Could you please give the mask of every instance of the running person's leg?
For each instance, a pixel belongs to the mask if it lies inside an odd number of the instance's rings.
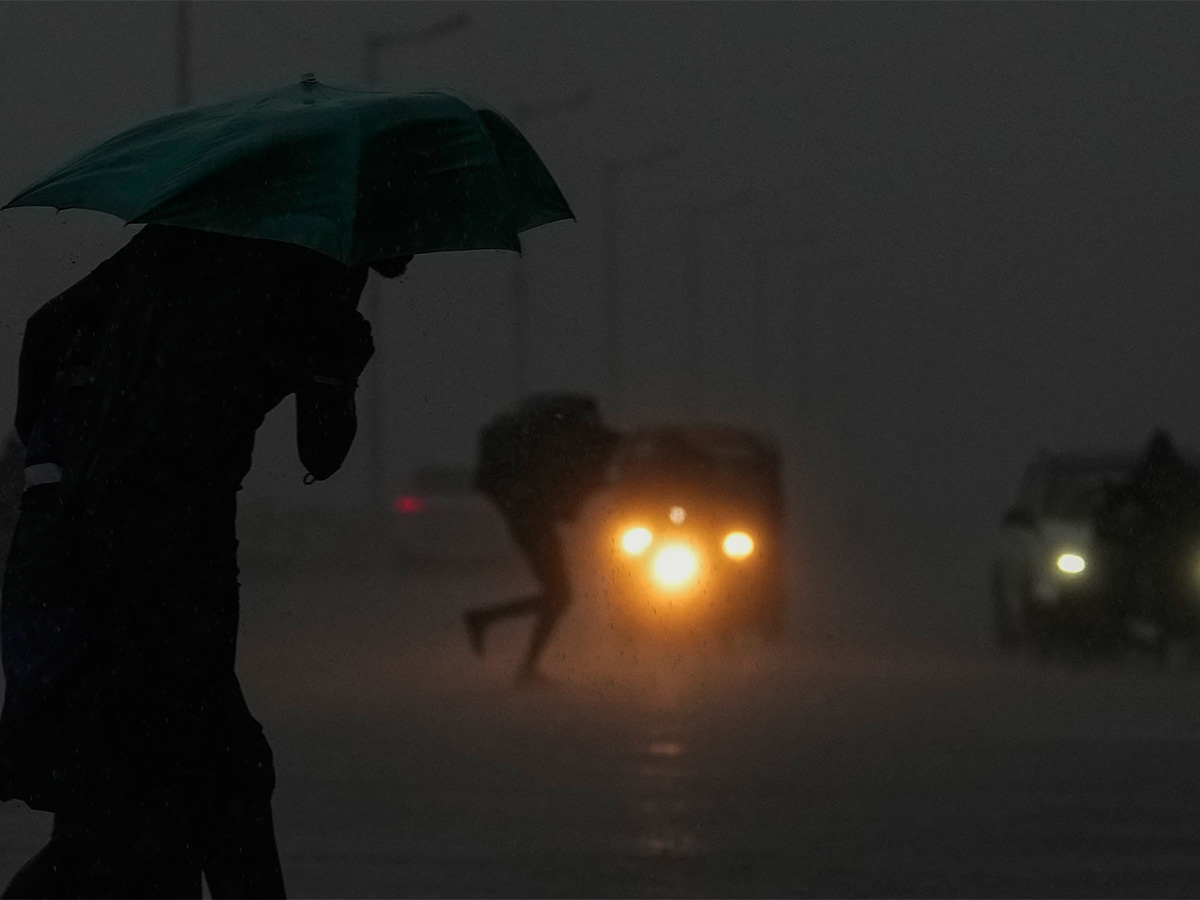
[[[522,681],[536,679],[538,675],[538,662],[559,621],[571,603],[570,583],[560,539],[552,525],[525,546],[532,570],[543,589],[537,599],[537,618],[525,658],[518,672],[518,679]]]
[[[469,609],[462,614],[472,648],[476,654],[483,654],[487,630],[495,620],[533,615],[542,615],[545,604],[544,593],[546,583],[542,573],[540,560],[545,554],[540,548],[546,541],[547,531],[551,541],[557,538],[552,520],[543,521],[543,517],[515,514],[502,508],[510,533],[523,554],[542,590],[536,593],[489,606]]]

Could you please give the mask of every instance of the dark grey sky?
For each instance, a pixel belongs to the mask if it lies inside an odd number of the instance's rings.
[[[526,253],[533,284],[536,387],[603,390],[600,164],[677,140],[686,150],[678,161],[621,182],[620,280],[628,318],[625,422],[688,411],[684,345],[687,267],[700,276],[708,394],[699,415],[768,423],[788,442],[796,484],[819,486],[841,518],[864,537],[863,569],[928,620],[981,621],[986,563],[995,519],[1035,446],[1132,446],[1160,423],[1200,446],[1195,348],[1200,332],[1196,239],[1200,7],[1191,4],[433,3],[194,3],[193,86],[197,98],[286,82],[309,70],[330,81],[360,80],[367,31],[419,27],[461,8],[472,14],[471,29],[437,44],[386,54],[379,67],[386,86],[444,84],[470,89],[506,109],[590,87],[590,104],[527,128],[580,218],[529,234]],[[171,106],[174,86],[173,3],[6,3],[0,6],[0,195],[11,196],[47,166],[95,137]],[[388,296],[387,313],[376,327],[394,413],[389,449],[396,481],[418,460],[470,458],[475,427],[512,392],[506,288],[511,262],[497,253],[423,258]],[[128,232],[101,216],[16,210],[0,213],[0,346],[9,368],[0,384],[0,416],[11,413],[16,353],[23,317],[125,240]],[[251,491],[291,497],[298,470],[283,413],[267,424]],[[699,248],[685,249],[681,210],[689,204],[746,192],[748,206],[702,223]],[[321,502],[346,502],[363,494],[361,449],[341,482],[308,492]]]

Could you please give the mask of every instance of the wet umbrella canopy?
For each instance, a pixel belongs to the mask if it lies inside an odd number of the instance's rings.
[[[416,253],[469,249],[520,249],[519,232],[573,215],[542,161],[518,130],[500,114],[466,98],[435,90],[404,95],[330,87],[307,75],[298,85],[178,111],[135,126],[82,153],[19,194],[8,205],[91,209],[110,213],[132,223],[159,223],[297,244],[319,251],[350,266]]]

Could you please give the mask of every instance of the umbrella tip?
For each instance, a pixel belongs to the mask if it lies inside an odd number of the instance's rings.
[[[301,84],[318,84],[317,79],[314,73],[304,73],[301,77]]]

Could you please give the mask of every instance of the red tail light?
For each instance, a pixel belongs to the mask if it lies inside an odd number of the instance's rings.
[[[402,495],[396,498],[394,505],[395,510],[402,514],[415,514],[423,511],[426,507],[426,502],[420,497],[413,495]]]

